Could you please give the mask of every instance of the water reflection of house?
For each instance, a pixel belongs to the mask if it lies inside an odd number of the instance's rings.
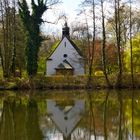
[[[47,108],[49,116],[55,124],[57,127],[62,133],[66,138],[69,137],[81,119],[85,108],[84,109],[85,104],[84,106],[84,102],[83,100],[79,100],[75,101],[75,102],[73,106],[68,105],[70,106],[63,106],[63,107],[59,105],[54,101],[51,100],[47,102]]]

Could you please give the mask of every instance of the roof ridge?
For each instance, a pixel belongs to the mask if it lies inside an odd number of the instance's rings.
[[[72,45],[76,50],[79,54],[80,56],[84,56],[83,55],[81,51],[78,46],[74,43],[74,41],[70,39],[70,38],[66,36],[66,37],[70,42]]]

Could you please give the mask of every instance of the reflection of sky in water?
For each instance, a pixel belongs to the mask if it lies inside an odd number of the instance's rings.
[[[56,134],[50,134],[47,139],[46,137],[44,140],[63,140],[63,137],[61,133],[54,133]],[[93,136],[92,134],[90,140],[100,140],[104,140],[104,137],[102,136],[96,136],[96,139],[95,138],[94,134]],[[76,138],[74,138],[72,134],[71,140],[80,140],[84,137],[81,136],[79,136]],[[80,138],[78,138],[78,137],[79,137]],[[87,139],[86,138],[86,140],[87,140]],[[130,140],[130,139],[129,138],[129,140]]]
[[[43,140],[62,140],[63,140],[63,137],[61,133],[57,133],[55,134],[50,134],[50,137],[49,135],[48,139],[47,138]],[[90,140],[104,140],[104,137],[102,136],[96,136],[96,139],[95,139],[94,135],[91,135],[91,139]],[[73,135],[71,139],[72,140],[76,140],[74,137],[73,139]],[[80,140],[80,139],[76,139],[78,140]]]
[[[63,137],[61,133],[56,133],[54,134],[50,134],[47,136],[48,137],[43,140],[63,140]]]
[[[0,118],[2,115],[2,109],[0,109]]]
[[[95,136],[93,135],[91,135],[91,140],[97,140],[104,140],[104,137],[102,136],[96,136],[96,139],[95,138]]]
[[[1,120],[3,109],[3,103],[0,99],[1,104],[0,102],[0,120]]]

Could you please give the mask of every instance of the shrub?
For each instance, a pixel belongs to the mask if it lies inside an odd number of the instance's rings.
[[[104,75],[103,71],[99,70],[101,71],[96,71],[95,74],[95,76],[104,76]]]

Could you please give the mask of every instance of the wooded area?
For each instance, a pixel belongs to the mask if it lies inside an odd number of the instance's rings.
[[[106,82],[109,87],[112,87],[112,83],[110,80],[110,76],[114,75],[116,79],[115,84],[116,87],[121,87],[123,75],[131,75],[131,79],[132,87],[134,87],[135,75],[140,73],[140,7],[134,3],[138,2],[140,4],[138,0],[137,1],[131,0],[88,0],[84,0],[79,6],[79,11],[77,14],[77,19],[71,25],[71,37],[74,42],[79,46],[83,53],[85,58],[85,63],[86,75],[88,78],[87,85],[90,86],[91,81],[94,77],[94,75],[104,75]],[[43,21],[42,16],[49,8],[53,10],[53,6],[62,3],[58,0],[31,0],[31,10],[26,0],[0,0],[0,48],[1,72],[4,78],[17,77],[17,76],[22,77],[26,75],[23,73],[27,72],[29,79],[37,75],[37,72],[42,72],[44,75],[45,69],[46,58],[52,44],[59,40],[59,37],[51,34],[46,35],[41,31],[40,26],[47,21]],[[66,20],[65,15],[63,15],[58,19]],[[83,20],[78,20],[80,18]]]

